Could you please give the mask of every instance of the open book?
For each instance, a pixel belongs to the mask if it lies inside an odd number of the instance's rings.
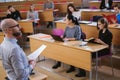
[[[86,42],[94,42],[95,39],[92,37],[88,39],[85,39]]]
[[[86,42],[90,43],[101,44],[99,43],[95,42],[95,38],[92,37],[88,39],[85,39]]]
[[[43,51],[47,46],[43,44],[43,45],[39,47],[39,48],[29,55],[28,54],[28,59],[31,60],[36,60],[38,57]]]

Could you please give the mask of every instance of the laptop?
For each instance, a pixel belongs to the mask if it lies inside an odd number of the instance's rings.
[[[59,37],[61,36],[54,35],[50,35],[52,36],[54,40],[64,42],[63,38]]]

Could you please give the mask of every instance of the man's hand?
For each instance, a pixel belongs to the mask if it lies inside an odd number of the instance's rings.
[[[34,68],[36,64],[36,61],[34,60],[29,60],[29,64],[30,64],[32,68]]]

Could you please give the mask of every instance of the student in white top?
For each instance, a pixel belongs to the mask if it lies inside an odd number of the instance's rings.
[[[38,24],[39,17],[38,12],[39,11],[35,11],[35,6],[33,5],[31,5],[29,11],[27,13],[27,19],[29,20],[33,20],[33,26],[37,26]]]
[[[81,16],[80,10],[77,10],[73,4],[68,4],[67,9],[67,14],[72,14],[75,18],[76,16],[77,20],[80,20],[80,16]]]

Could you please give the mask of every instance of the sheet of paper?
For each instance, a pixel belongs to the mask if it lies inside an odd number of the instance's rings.
[[[93,22],[87,25],[93,26],[97,26],[97,22]]]
[[[36,60],[38,57],[43,51],[47,46],[43,44],[43,45],[39,47],[39,48],[29,55],[28,54],[28,59],[31,60]]]
[[[89,21],[79,21],[79,23],[84,24],[89,24],[93,22]]]

